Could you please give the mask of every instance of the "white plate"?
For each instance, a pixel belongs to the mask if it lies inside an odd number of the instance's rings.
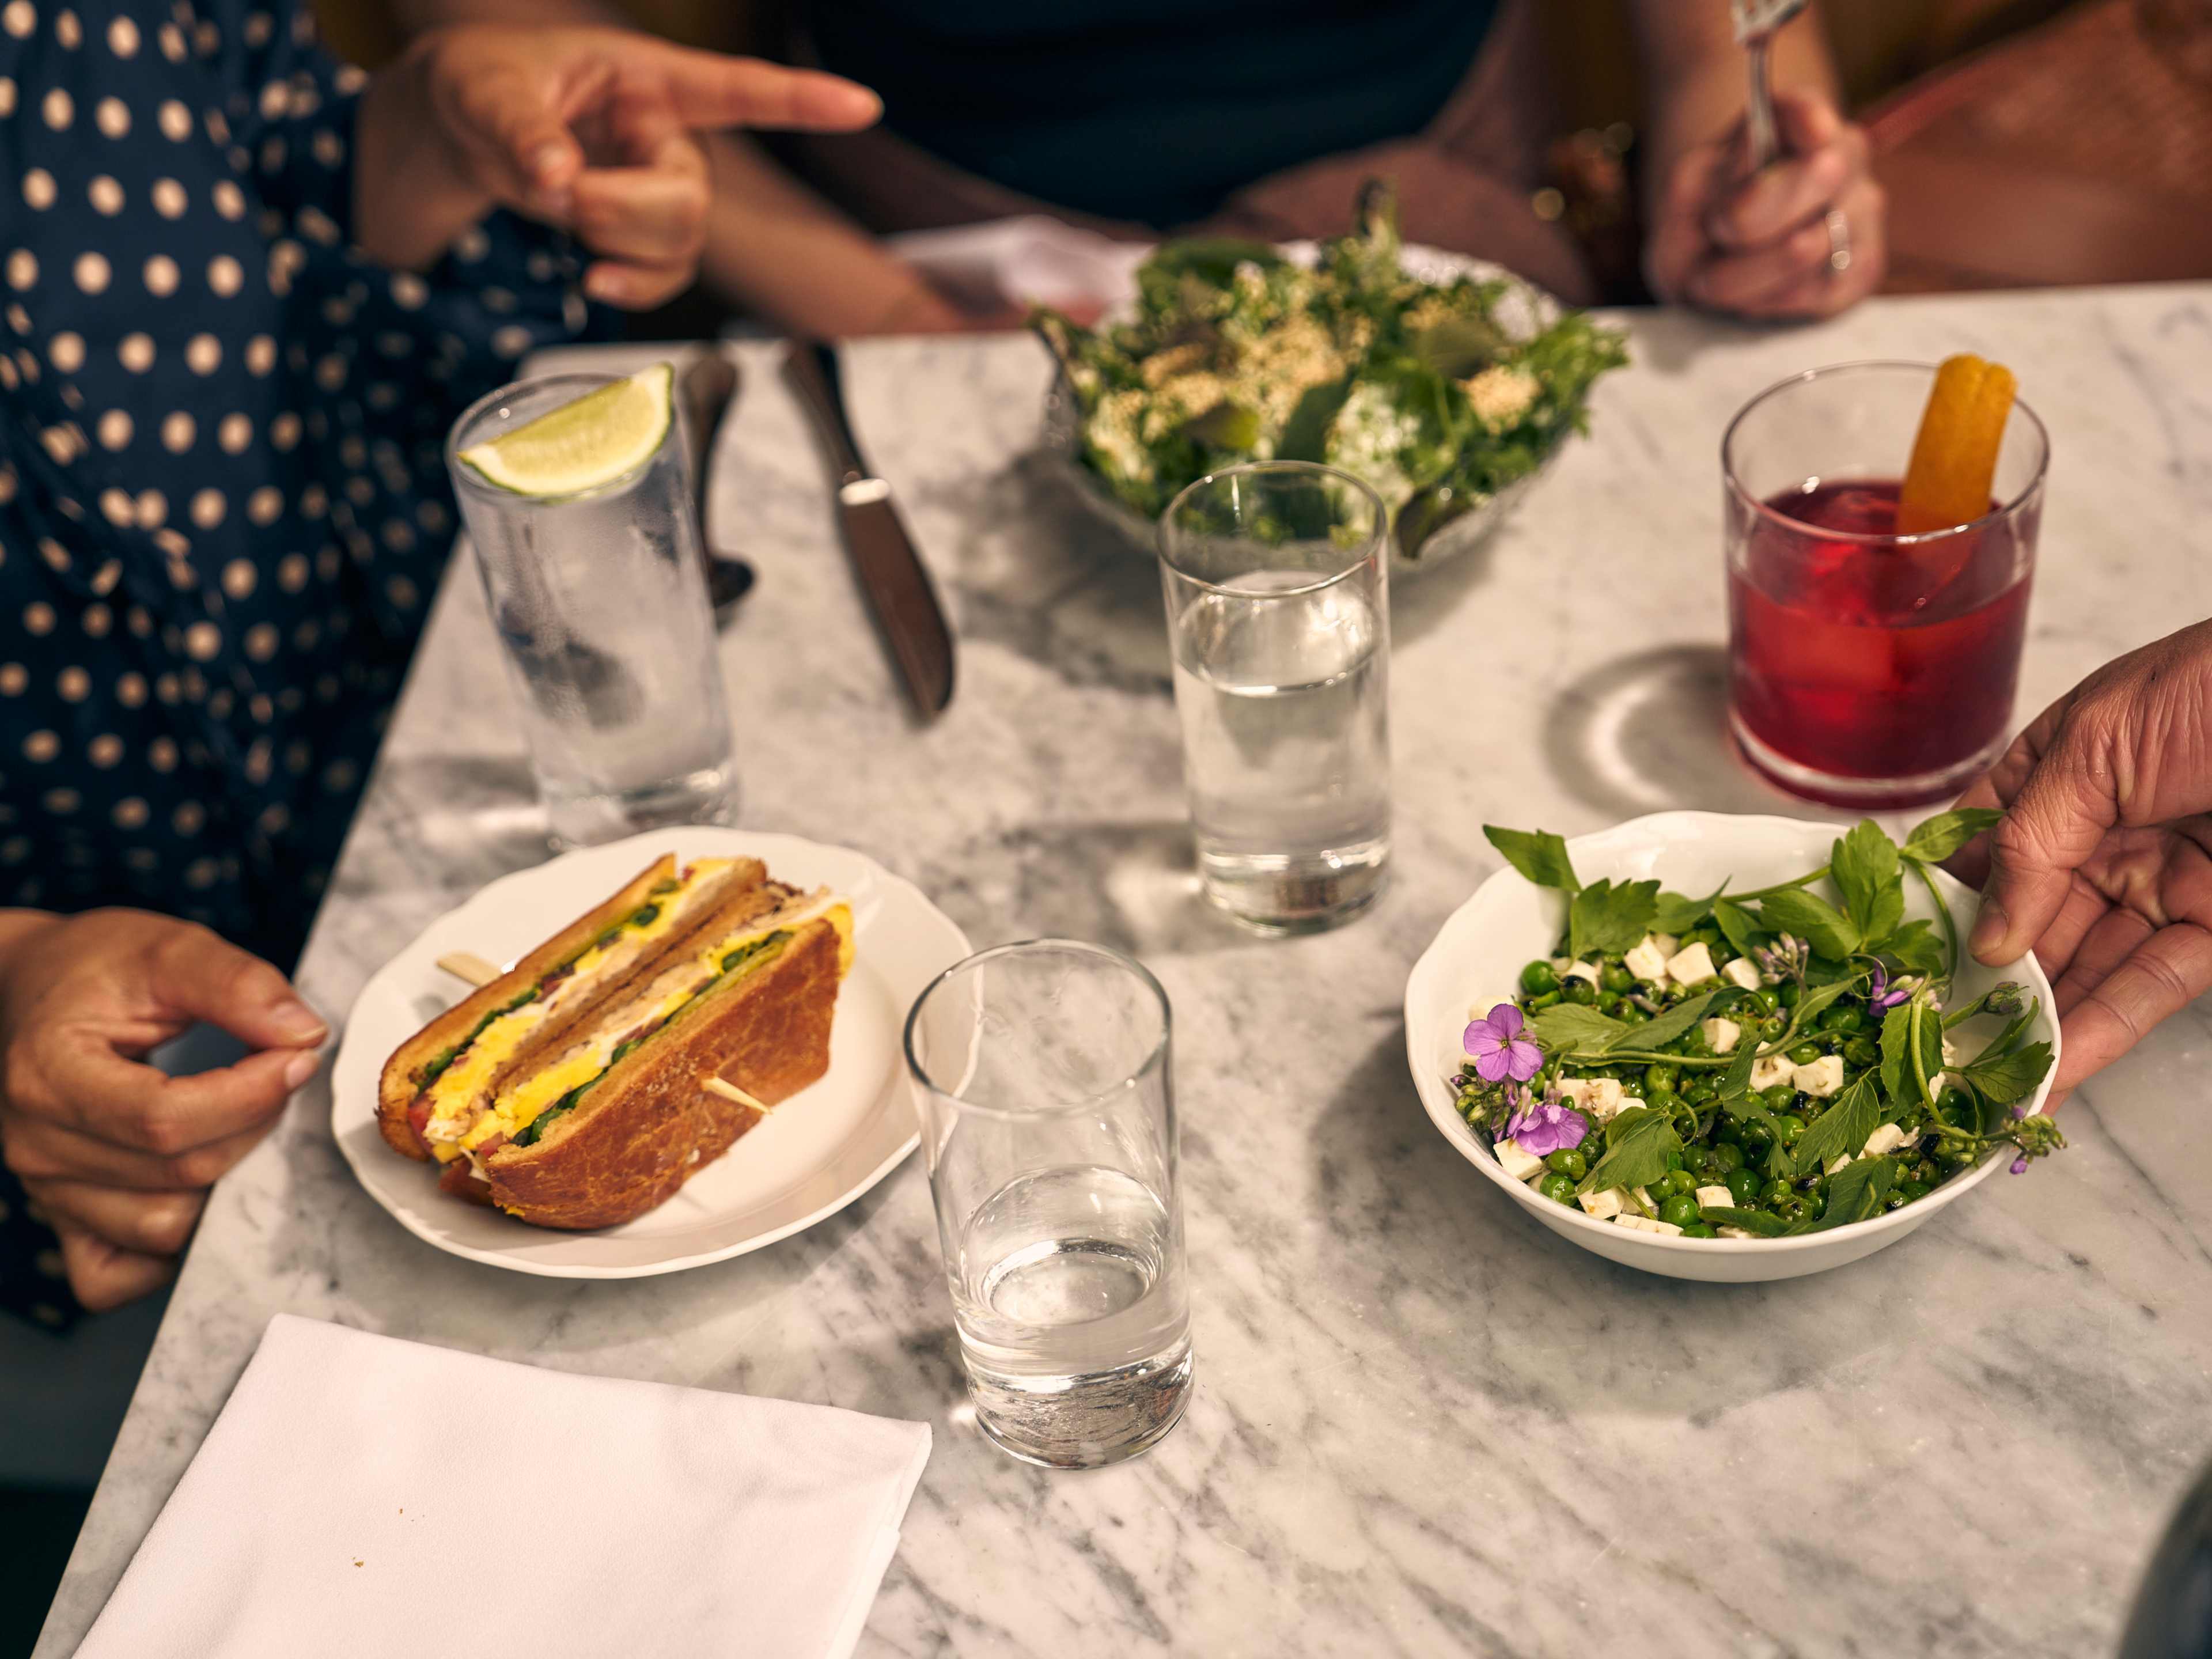
[[[332,1128],[340,1148],[369,1194],[413,1234],[451,1255],[549,1278],[606,1279],[650,1276],[717,1261],[769,1245],[834,1213],[874,1186],[917,1146],[919,1134],[900,1060],[901,1029],[908,1008],[935,975],[970,953],[964,934],[915,888],[859,853],[789,836],[708,827],[679,827],[568,854],[496,881],[432,925],[368,981],[349,1018],[333,1070]],[[839,994],[828,1074],[789,1099],[658,1209],[618,1227],[580,1234],[540,1229],[439,1193],[433,1167],[399,1157],[383,1141],[375,1122],[379,1075],[391,1052],[467,989],[434,965],[439,956],[465,950],[503,963],[519,958],[566,921],[599,903],[664,852],[684,858],[747,854],[762,859],[775,878],[805,890],[827,884],[853,901],[856,960]]]
[[[1047,397],[1043,441],[1045,449],[1055,456],[1082,503],[1147,558],[1157,554],[1156,524],[1115,497],[1103,479],[1079,459],[1081,405],[1063,375],[1056,374]],[[1504,281],[1510,286],[1499,303],[1498,319],[1509,333],[1525,339],[1556,320],[1563,308],[1557,298],[1493,262],[1411,243],[1401,249],[1401,265],[1407,274],[1423,282],[1443,284],[1466,275],[1480,281]],[[1548,471],[1571,433],[1562,433],[1539,468],[1431,533],[1415,558],[1407,558],[1390,539],[1393,574],[1412,574],[1440,563],[1479,544],[1504,523],[1528,493]],[[1310,266],[1319,258],[1319,244],[1304,240],[1278,245],[1285,258]],[[1127,302],[1108,313],[1106,323],[1127,320],[1133,306]]]
[[[1508,866],[1489,879],[1446,922],[1409,977],[1406,1003],[1409,1064],[1427,1113],[1454,1148],[1559,1236],[1619,1263],[1674,1278],[1747,1283],[1799,1276],[1846,1264],[1898,1241],[1984,1180],[2005,1160],[1993,1158],[1915,1202],[1869,1220],[1792,1238],[1740,1240],[1679,1238],[1620,1228],[1549,1200],[1509,1176],[1459,1114],[1450,1077],[1462,1062],[1462,1038],[1470,1006],[1510,1000],[1522,968],[1532,958],[1551,955],[1565,917],[1562,895],[1536,887]],[[1847,826],[1768,817],[1675,811],[1642,817],[1567,842],[1576,872],[1583,880],[1660,878],[1670,890],[1704,895],[1727,879],[1740,890],[1787,879],[1826,863],[1832,842]],[[2002,971],[1962,962],[1953,998],[1970,1001],[2003,978],[2023,982],[2042,1005],[2029,1036],[2052,1043],[2055,1075],[2059,1036],[2049,982],[2032,955]],[[1972,918],[1974,896],[1940,871],[1936,874],[1963,933]],[[1998,1027],[1985,1016],[1959,1027],[1960,1046],[1970,1054]],[[1908,877],[1905,890],[1907,918],[1936,915],[1924,889]],[[2040,1113],[2051,1085],[2048,1076],[2028,1105]]]

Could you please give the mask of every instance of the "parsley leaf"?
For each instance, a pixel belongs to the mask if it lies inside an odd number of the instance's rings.
[[[1881,1121],[1881,1105],[1871,1073],[1863,1073],[1838,1096],[1802,1135],[1793,1152],[1792,1165],[1797,1175],[1824,1168],[1838,1156],[1856,1157]]]
[[[1685,1034],[1704,1017],[1708,1006],[1724,993],[1714,992],[1697,996],[1674,1006],[1644,1024],[1623,1026],[1622,1035],[1609,1045],[1636,1049],[1659,1049]]]
[[[1733,1226],[1764,1237],[1781,1237],[1788,1230],[1787,1225],[1778,1217],[1765,1211],[1744,1209],[1730,1206],[1703,1206],[1700,1212],[1702,1218],[1711,1224]]]
[[[1680,1137],[1667,1115],[1646,1108],[1612,1141],[1609,1149],[1576,1188],[1579,1194],[1649,1185],[1666,1176],[1669,1155],[1681,1151]],[[1608,1132],[1638,1109],[1632,1109],[1617,1115]]]
[[[1485,825],[1484,835],[1516,871],[1535,885],[1560,889],[1571,893],[1580,890],[1563,837],[1546,831],[1528,832]]]
[[[1615,1042],[1633,1028],[1587,1006],[1563,1002],[1528,1017],[1528,1029],[1538,1044],[1550,1054],[1565,1055],[1580,1051],[1595,1053]]]
[[[1793,1233],[1816,1232],[1871,1218],[1882,1213],[1899,1175],[1896,1159],[1885,1156],[1856,1158],[1831,1179],[1826,1204],[1821,1217],[1790,1229]]]
[[[1741,955],[1749,956],[1753,947],[1766,936],[1751,913],[1740,905],[1725,900],[1717,900],[1712,908],[1713,919],[1732,947]]]
[[[1713,913],[1716,902],[1727,887],[1725,883],[1712,894],[1701,901],[1664,890],[1659,895],[1657,907],[1651,923],[1651,932],[1679,935],[1686,933]]]
[[[1978,836],[1993,828],[2002,819],[2002,813],[1993,809],[1962,809],[1944,812],[1929,819],[1911,830],[1902,849],[1905,857],[1925,863],[1941,863]]]
[[[2040,1041],[2021,1048],[2011,1054],[1982,1059],[1962,1068],[1963,1074],[1990,1103],[1997,1106],[2008,1106],[2033,1094],[2051,1066],[2052,1056],[2051,1044]]]
[[[1857,988],[1862,982],[1864,975],[1847,973],[1844,977],[1807,989],[1793,1010],[1789,1035],[1793,1042],[1797,1034],[1810,1029],[1817,1017],[1842,996]]]
[[[1946,954],[1943,942],[1936,937],[1929,919],[1921,918],[1905,923],[1870,949],[1876,954],[1893,958],[1905,969],[1933,974],[1942,974],[1945,966]]]
[[[1601,880],[1577,892],[1571,904],[1569,954],[1579,961],[1594,953],[1622,953],[1634,947],[1649,932],[1656,908],[1659,884],[1655,880],[1613,885],[1609,880]]]
[[[1747,1036],[1740,1038],[1730,1063],[1719,1085],[1717,1098],[1720,1107],[1732,1117],[1741,1120],[1747,1117],[1767,1118],[1770,1115],[1762,1103],[1753,1103],[1749,1090],[1749,1078],[1755,1064],[1759,1046],[1757,1041]],[[1747,1103],[1755,1105],[1756,1110],[1747,1109]]]
[[[1858,951],[1863,940],[1850,921],[1823,899],[1799,889],[1785,888],[1766,896],[1760,902],[1762,921],[1771,930],[1793,933],[1806,939],[1817,955],[1841,961]]]
[[[1863,819],[1833,844],[1830,872],[1844,902],[1844,908],[1863,942],[1882,939],[1896,928],[1903,915],[1902,874],[1897,847],[1872,819]]]

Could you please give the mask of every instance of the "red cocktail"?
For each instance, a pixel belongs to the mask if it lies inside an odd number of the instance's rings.
[[[1996,757],[2007,740],[2024,634],[2039,515],[2045,447],[2039,422],[2016,404],[2000,453],[1996,496],[1986,516],[1954,529],[1910,538],[1896,534],[1898,479],[1934,369],[1913,365],[1868,364],[1815,372],[1768,392],[1741,414],[1725,441],[1732,730],[1750,763],[1776,782],[1812,798],[1864,807],[1907,805],[1949,797]]]

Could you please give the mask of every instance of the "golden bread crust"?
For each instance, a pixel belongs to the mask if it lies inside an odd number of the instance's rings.
[[[842,937],[830,921],[818,918],[803,925],[774,962],[714,993],[670,1030],[618,1064],[585,1100],[532,1147],[502,1146],[483,1160],[492,1200],[504,1211],[535,1225],[567,1230],[600,1229],[632,1219],[661,1203],[758,1122],[761,1114],[702,1089],[705,1077],[720,1076],[772,1106],[823,1076],[844,959]]]
[[[607,901],[592,908],[516,963],[514,969],[477,990],[431,1022],[392,1053],[380,1078],[379,1129],[392,1149],[416,1161],[427,1161],[431,1155],[409,1121],[409,1109],[419,1091],[417,1075],[435,1054],[464,1039],[487,1014],[513,1000],[563,961],[582,951],[613,924],[641,907],[656,883],[673,877],[677,866],[673,855],[664,855]]]

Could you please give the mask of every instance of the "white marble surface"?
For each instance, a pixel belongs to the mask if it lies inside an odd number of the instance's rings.
[[[1782,374],[1823,362],[1976,349],[2013,363],[2056,443],[2023,700],[2038,706],[2107,657],[2206,612],[2212,589],[2212,287],[1879,303],[1824,328],[1763,332],[1661,315],[1638,320],[1638,367],[1602,387],[1595,431],[1486,551],[1396,593],[1397,881],[1376,911],[1340,934],[1271,944],[1237,935],[1192,897],[1156,579],[1069,503],[1029,448],[1046,371],[1026,340],[890,342],[854,353],[857,422],[947,586],[963,641],[957,698],[935,728],[909,729],[836,544],[819,469],[763,350],[747,350],[744,399],[721,447],[714,528],[760,562],[763,582],[726,642],[753,824],[854,843],[927,889],[981,944],[1050,931],[1133,949],[1161,975],[1177,1010],[1199,1382],[1186,1423],[1149,1457],[1107,1473],[1050,1476],[996,1455],[965,1422],[923,1171],[911,1164],[838,1218],[756,1256],[659,1280],[591,1285],[530,1279],[447,1259],[408,1237],[359,1192],[331,1147],[320,1085],[216,1192],[38,1652],[70,1650],[185,1464],[270,1315],[283,1310],[532,1363],[816,1401],[932,1421],[938,1445],[862,1647],[864,1655],[1985,1654],[2071,1659],[2107,1650],[2148,1541],[2212,1440],[2212,1146],[2204,1127],[2212,1008],[2191,1009],[2067,1109],[2073,1150],[2022,1180],[1999,1179],[1872,1261],[1809,1280],[1735,1289],[1650,1279],[1565,1246],[1490,1192],[1425,1122],[1402,1067],[1402,977],[1441,920],[1496,864],[1478,829],[1486,817],[1577,832],[1659,805],[1776,806],[1721,747],[1717,438],[1729,413]],[[541,857],[517,739],[472,580],[452,583],[304,964],[307,992],[336,1015],[384,957],[484,879]]]

